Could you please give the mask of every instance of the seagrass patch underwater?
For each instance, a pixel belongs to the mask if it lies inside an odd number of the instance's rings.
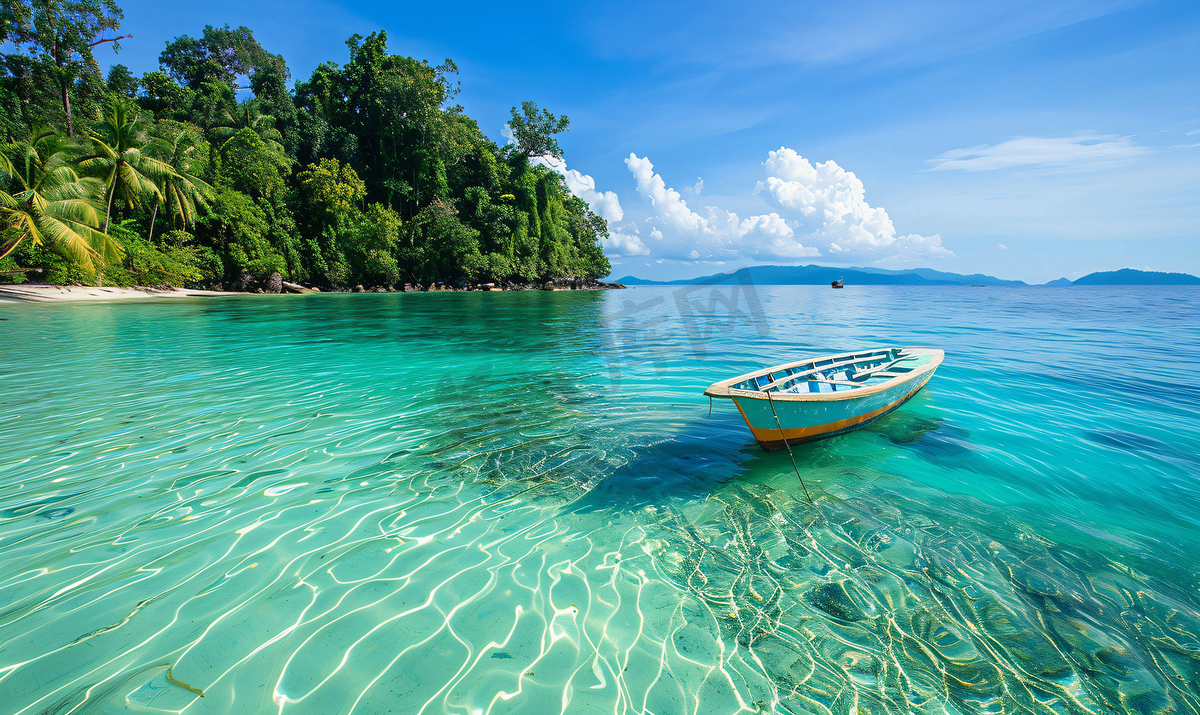
[[[1200,421],[1200,290],[1182,287],[1124,289],[720,286],[567,293],[321,295],[79,305],[0,304],[0,702],[5,712],[567,713],[1200,713]],[[815,503],[806,502],[786,452],[761,452],[732,405],[709,406],[701,392],[711,382],[784,360],[874,345],[926,345],[946,350],[946,360],[926,391],[869,428],[793,450]]]

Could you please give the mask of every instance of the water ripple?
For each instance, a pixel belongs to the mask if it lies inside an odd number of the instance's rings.
[[[669,288],[600,295],[317,296],[313,301],[237,299],[128,306],[6,306],[0,441],[0,700],[14,713],[154,712],[425,713],[927,712],[1200,713],[1200,582],[1191,564],[1200,541],[1195,410],[1196,303],[1164,294],[1060,292],[1056,307],[1036,291],[816,290],[760,287],[760,322],[715,321],[700,354]],[[708,411],[698,393],[711,380],[778,358],[873,342],[937,342],[949,357],[929,391],[870,429],[794,450],[817,503],[804,502],[786,455],[758,451],[735,413]],[[1142,373],[1106,372],[1095,356],[1138,359]]]

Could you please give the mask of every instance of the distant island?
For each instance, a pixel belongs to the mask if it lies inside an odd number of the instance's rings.
[[[1002,279],[978,273],[966,275],[924,268],[900,270],[859,267],[843,268],[813,265],[802,266],[757,266],[740,269],[734,272],[670,281],[653,281],[630,276],[619,278],[616,282],[627,286],[650,285],[685,285],[718,283],[731,280],[748,278],[750,282],[763,285],[829,285],[832,281],[843,279],[848,285],[969,286],[1030,286],[1023,281]],[[1079,286],[1164,285],[1200,285],[1200,278],[1189,274],[1145,271],[1133,269],[1122,269],[1117,271],[1091,273],[1074,281],[1062,278],[1043,284],[1052,287]]]
[[[1144,271],[1133,269],[1123,269],[1116,271],[1093,273],[1078,279],[1070,284],[1079,286],[1092,285],[1200,285],[1200,277],[1184,273],[1169,273]]]

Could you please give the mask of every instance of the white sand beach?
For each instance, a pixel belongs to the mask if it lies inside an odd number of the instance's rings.
[[[169,290],[145,287],[130,288],[114,287],[64,286],[40,284],[15,284],[13,285],[0,285],[0,301],[50,302],[96,301],[153,298],[206,297],[240,295],[248,293],[214,291],[182,288],[173,288]]]

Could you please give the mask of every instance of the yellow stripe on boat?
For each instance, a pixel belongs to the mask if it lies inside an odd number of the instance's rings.
[[[785,441],[792,444],[826,438],[862,427],[902,405],[926,385],[944,358],[943,350],[925,348],[879,348],[805,359],[767,368],[713,384],[704,393],[710,397],[733,399],[758,443],[767,450],[782,449]]]

